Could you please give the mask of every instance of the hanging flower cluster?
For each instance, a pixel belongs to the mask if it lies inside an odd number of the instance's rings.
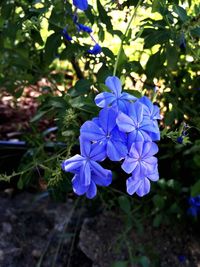
[[[111,170],[103,169],[99,163],[108,157],[111,161],[123,161],[121,167],[126,173],[131,175],[126,182],[127,192],[131,195],[135,193],[141,197],[149,193],[150,189],[150,181],[155,181],[159,180],[157,159],[154,155],[158,152],[158,147],[153,141],[160,141],[160,133],[157,120],[161,118],[159,108],[155,105],[145,96],[139,99],[129,94],[122,91],[122,86],[120,80],[115,76],[111,76],[106,79],[105,85],[109,88],[111,92],[104,92],[97,95],[94,101],[98,107],[102,108],[98,117],[94,118],[90,121],[86,121],[82,126],[80,130],[80,139],[81,155],[76,155],[62,162],[62,170],[74,173],[74,177],[72,181],[73,189],[76,194],[81,195],[85,194],[89,198],[93,198],[97,192],[96,185],[105,186],[109,186],[112,180]]]
[[[92,40],[95,43],[94,46],[90,49],[86,51],[90,54],[96,55],[100,53],[101,53],[102,49],[100,45],[97,43],[92,35],[92,29],[88,26],[82,24],[78,22],[77,8],[83,11],[87,10],[88,6],[88,1],[86,0],[73,0],[73,3],[75,7],[75,11],[73,16],[72,18],[73,22],[75,25],[78,31],[81,32],[79,31],[85,32],[89,34]],[[69,42],[73,40],[71,36],[68,34],[67,30],[67,26],[63,29],[62,33],[63,37]]]

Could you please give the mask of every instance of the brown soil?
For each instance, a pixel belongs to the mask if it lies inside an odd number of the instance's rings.
[[[125,227],[123,221],[119,215],[108,212],[88,218],[88,212],[84,209],[80,207],[75,209],[73,200],[69,199],[64,203],[56,203],[49,198],[45,193],[37,195],[23,192],[14,194],[12,189],[8,189],[0,194],[0,267],[63,267],[111,267],[112,263],[119,260],[126,261],[130,258],[125,240],[121,239],[123,235]],[[145,255],[148,258],[150,267],[158,266],[161,267],[200,267],[200,238],[192,228],[185,229],[181,226],[153,228],[150,224],[146,224],[141,234],[134,225],[127,236],[128,245],[132,252],[135,259]],[[136,264],[126,266],[130,267],[138,267],[142,265]]]

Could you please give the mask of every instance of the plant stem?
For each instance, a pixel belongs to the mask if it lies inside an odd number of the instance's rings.
[[[142,2],[142,0],[139,0],[138,3],[135,8],[130,20],[128,24],[125,32],[121,40],[120,47],[118,52],[116,61],[114,67],[113,76],[117,75],[116,74],[117,69],[120,57],[122,52],[123,46],[123,42],[126,37],[127,34],[130,28],[132,22],[136,15],[138,8]]]

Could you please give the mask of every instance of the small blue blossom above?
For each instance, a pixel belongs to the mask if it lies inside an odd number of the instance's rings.
[[[159,180],[158,167],[158,161],[155,155],[158,151],[158,147],[155,141],[160,141],[160,134],[158,122],[161,119],[159,107],[151,102],[145,95],[139,99],[125,92],[122,92],[122,87],[120,79],[115,76],[111,76],[106,79],[105,84],[111,92],[105,92],[98,94],[95,98],[96,105],[102,108],[98,116],[89,121],[87,121],[81,126],[80,133],[80,147],[81,153],[63,161],[62,166],[63,171],[73,173],[74,175],[72,182],[73,191],[78,195],[86,195],[87,198],[94,198],[97,193],[97,186],[109,186],[112,181],[112,172],[102,167],[99,163],[107,158],[113,161],[119,161],[124,172],[131,175],[126,182],[127,193],[131,195],[135,193],[141,198],[150,192],[151,182],[155,182]]]
[[[86,50],[87,53],[95,56],[101,53],[102,52],[102,48],[95,39],[92,35],[93,30],[92,29],[92,28],[79,22],[78,9],[82,11],[86,11],[88,8],[88,1],[86,0],[73,0],[73,4],[75,8],[74,13],[75,14],[71,14],[72,20],[75,26],[76,26],[77,32],[84,32],[88,34],[91,38],[91,39],[94,44],[91,49]],[[66,25],[66,26],[62,31],[62,33],[61,33],[64,38],[65,41],[69,42],[73,41],[72,37],[68,34],[67,29],[68,25]]]
[[[87,10],[88,6],[88,1],[86,0],[73,0],[73,3],[75,7],[83,11]]]

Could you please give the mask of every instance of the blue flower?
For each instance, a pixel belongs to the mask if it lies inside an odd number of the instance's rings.
[[[78,23],[76,24],[78,29],[85,32],[90,33],[88,34],[92,33],[92,29],[91,28],[80,23]]]
[[[73,2],[74,6],[81,10],[83,10],[83,11],[87,9],[88,7],[88,1],[86,0],[73,0]]]
[[[195,197],[190,197],[189,200],[190,208],[188,210],[188,214],[194,217],[198,217],[197,216],[200,212],[200,195],[199,195]]]
[[[130,149],[131,146],[133,142],[138,141],[152,141],[151,137],[148,132],[153,133],[157,133],[157,130],[154,125],[153,125],[151,120],[148,116],[144,116],[144,105],[141,103],[137,101],[138,102],[132,103],[128,106],[128,109],[127,114],[120,112],[118,116],[116,121],[120,131],[128,133],[128,148]]]
[[[115,109],[111,108],[105,108],[101,110],[99,114],[99,118],[92,119],[94,120],[92,121],[88,121],[83,124],[80,131],[81,132],[81,136],[85,139],[100,145],[104,146],[104,148],[105,152],[109,159],[116,161],[123,159],[127,154],[128,152],[126,142],[126,136],[125,134],[120,132],[116,124],[117,113]]]
[[[195,197],[190,197],[189,200],[189,204],[192,206],[200,207],[200,195],[199,195]]]
[[[151,142],[136,142],[132,144],[132,145],[128,155],[126,157],[122,165],[122,169],[128,174],[132,173],[132,176],[139,178],[142,178],[154,173],[157,166],[157,158],[152,155],[155,155],[158,151],[158,147],[155,143]]]
[[[158,106],[153,104],[148,97],[144,96],[137,100],[144,105],[144,116],[148,117],[151,121],[155,129],[155,132],[150,132],[149,134],[153,142],[154,141],[160,140],[160,132],[157,120],[159,120],[161,119],[160,110]]]
[[[73,190],[77,195],[81,195],[85,194],[89,198],[93,198],[97,192],[96,185],[107,186],[111,183],[112,179],[112,171],[105,169],[95,161],[102,161],[106,156],[104,146],[100,144],[92,144],[82,138],[80,138],[81,155],[76,155],[62,162],[62,168],[64,171],[74,173],[75,175],[72,180]]]
[[[96,43],[92,49],[87,50],[88,53],[91,54],[96,55],[102,52],[102,49],[100,45]]]
[[[128,106],[130,103],[130,101],[135,101],[137,98],[129,94],[124,92],[122,94],[122,87],[121,82],[118,77],[114,76],[109,76],[106,80],[105,82],[106,86],[110,89],[112,93],[106,92],[101,93],[99,94],[95,97],[95,101],[96,105],[102,108],[106,107],[111,106],[117,109],[118,110],[126,113],[128,108]]]
[[[183,137],[181,136],[180,135],[177,139],[177,143],[182,144],[183,142]]]
[[[62,34],[67,41],[72,41],[72,37],[70,36],[69,35],[66,28],[64,30],[63,28]]]
[[[189,215],[193,217],[197,217],[198,213],[199,213],[199,209],[197,207],[193,206],[189,208],[187,212],[188,214]]]
[[[184,255],[178,255],[178,260],[182,263],[186,261],[186,256]]]
[[[158,152],[158,148],[156,144],[152,142],[136,142],[132,144],[132,145],[128,155],[125,159],[122,165],[122,169],[127,173],[132,173],[132,176],[128,178],[126,182],[127,190],[128,194],[132,195],[132,194],[136,193],[137,195],[141,197],[149,193],[150,189],[150,183],[149,179],[152,181],[157,181],[159,178],[157,166],[157,158],[152,155],[154,155]]]

